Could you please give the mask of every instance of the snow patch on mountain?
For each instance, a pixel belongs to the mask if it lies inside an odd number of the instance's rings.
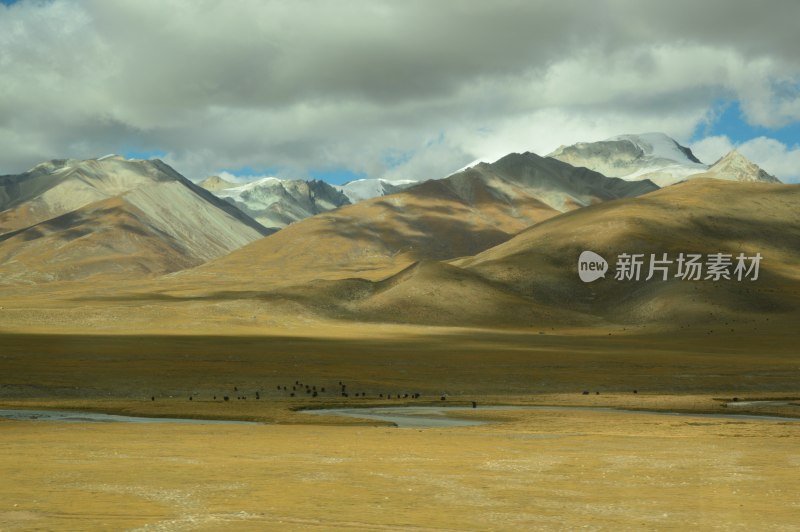
[[[338,185],[334,187],[343,193],[348,198],[351,203],[357,203],[361,201],[394,193],[419,183],[418,181],[410,180],[389,180],[377,178],[378,179],[362,179],[351,181],[343,185]]]
[[[264,177],[248,183],[231,185],[227,187],[221,187],[218,180],[207,179],[200,184],[214,194],[240,209],[268,228],[280,229],[292,223],[320,213],[329,211],[350,203],[346,195],[331,185],[322,181],[283,180],[276,177]]]

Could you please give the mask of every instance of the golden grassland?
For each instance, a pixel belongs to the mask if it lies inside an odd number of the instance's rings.
[[[800,423],[583,411],[487,411],[479,407],[488,404],[601,406],[692,412],[730,412],[731,399],[799,398],[800,368],[791,327],[764,321],[757,332],[723,335],[638,329],[491,330],[320,322],[268,329],[245,323],[187,334],[166,334],[154,328],[126,334],[122,325],[91,336],[66,329],[57,335],[21,329],[2,334],[0,408],[63,408],[147,416],[257,420],[263,425],[193,425],[0,421],[0,530],[331,530],[533,530],[589,528],[602,530],[681,529],[795,529],[800,515],[796,494],[800,484]],[[368,421],[301,414],[295,410],[310,407],[439,404],[441,392],[449,394],[444,404],[480,403],[477,410],[457,414],[494,421],[488,425],[439,429],[400,429]],[[737,408],[736,412],[797,416],[797,406]],[[278,388],[299,382],[327,389],[315,399],[300,391],[293,397]],[[351,397],[340,397],[338,381],[346,382]],[[418,401],[396,395],[422,392]],[[377,395],[395,394],[391,401]]]
[[[276,388],[296,382],[329,387],[346,380],[352,392],[366,392],[371,398],[381,393],[411,393],[465,395],[508,395],[590,391],[664,393],[783,391],[796,388],[800,375],[794,331],[784,323],[765,321],[758,326],[758,333],[741,332],[712,334],[702,331],[664,331],[628,328],[545,330],[491,330],[359,324],[327,324],[265,331],[238,329],[236,334],[208,330],[208,334],[62,334],[2,333],[2,388],[24,396],[72,396],[96,398],[199,395],[203,398],[231,393],[233,388],[285,397]]]
[[[369,426],[245,425],[70,424],[0,421],[0,526],[5,530],[332,530],[537,530],[586,528],[600,530],[689,529],[796,530],[800,509],[796,496],[800,483],[800,424],[588,412],[513,412],[507,414],[504,422],[468,428],[408,429]]]
[[[72,423],[0,420],[0,530],[530,530],[753,529],[796,530],[800,515],[796,494],[800,484],[800,423],[586,411],[492,411],[479,408],[487,404],[600,406],[690,412],[730,412],[798,416],[800,365],[797,354],[796,312],[752,313],[732,321],[669,323],[669,318],[646,326],[602,321],[583,327],[529,320],[529,327],[499,328],[497,320],[469,328],[339,321],[324,313],[325,299],[312,309],[290,299],[273,298],[244,282],[236,288],[189,283],[187,292],[171,281],[120,284],[98,282],[5,287],[0,302],[0,408],[69,409],[144,416],[260,421],[261,425],[211,425]],[[358,419],[303,415],[297,409],[313,407],[437,404],[446,392],[446,404],[480,404],[478,409],[457,414],[491,420],[491,425],[442,429],[400,429]],[[731,408],[734,396],[741,400],[785,398],[790,404]],[[303,387],[288,396],[295,381],[320,389],[315,399]],[[478,305],[459,294],[452,306]],[[346,382],[349,397],[341,397],[338,382]],[[792,290],[783,290],[783,297],[793,302]],[[421,392],[417,401],[402,397]]]

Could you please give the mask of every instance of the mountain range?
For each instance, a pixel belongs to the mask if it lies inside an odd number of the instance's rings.
[[[743,181],[755,181],[779,183],[778,179],[759,168],[734,150],[712,165],[701,163],[688,148],[662,133],[648,133],[636,135],[623,135],[604,141],[563,146],[547,156],[575,166],[587,168],[610,177],[618,177],[629,181],[649,179],[660,186],[667,186],[690,178],[705,177]],[[201,182],[201,186],[236,206],[268,228],[279,229],[299,220],[349,204],[396,193],[417,185],[418,181],[407,180],[359,179],[340,185],[330,185],[321,181],[282,180],[274,177],[262,178],[244,183],[235,183],[213,176]],[[478,160],[456,171],[454,175],[484,163]]]
[[[692,330],[711,335],[755,330],[765,320],[796,319],[800,314],[800,188],[796,185],[745,183],[698,178],[646,194],[598,203],[544,219],[508,239],[469,256],[439,260],[420,254],[382,263],[380,269],[347,272],[335,252],[342,240],[322,249],[318,240],[313,247],[334,261],[306,262],[307,257],[293,253],[263,262],[258,270],[271,280],[259,282],[247,266],[257,257],[268,257],[286,243],[277,233],[199,268],[179,273],[181,294],[216,298],[235,289],[229,282],[232,271],[253,292],[249,295],[270,306],[289,301],[322,317],[356,321],[492,328],[606,327],[611,324],[632,328],[643,326],[669,330]],[[748,257],[763,256],[757,279],[710,279],[687,280],[677,276],[677,258],[682,254],[700,254],[704,260],[716,253]],[[624,253],[668,259],[671,263],[668,277],[647,280],[647,266],[638,280],[619,280],[614,277],[615,262]],[[578,258],[584,250],[592,250],[608,260],[611,270],[605,278],[587,284],[578,279]],[[286,268],[306,268],[290,276],[274,282]],[[308,219],[294,227],[315,230]]]
[[[699,163],[689,150],[664,136],[649,134],[563,148],[545,158],[532,153],[512,153],[492,163],[479,163],[442,179],[400,184],[397,191],[374,181],[356,186],[382,195],[360,197],[319,181],[294,181],[268,178],[240,185],[214,176],[197,186],[161,161],[127,160],[116,155],[86,160],[52,160],[19,175],[0,176],[0,287],[58,285],[52,281],[93,281],[69,285],[70,298],[94,287],[135,294],[135,301],[230,301],[310,313],[322,319],[497,327],[592,326],[603,323],[687,328],[724,323],[734,328],[762,313],[794,315],[800,308],[800,188],[782,184],[734,151],[710,166]],[[606,257],[612,269],[618,254],[741,253],[764,256],[759,282],[692,282],[672,277],[662,281],[625,282],[611,277],[584,284],[576,274],[577,257],[587,249]],[[624,175],[610,178],[578,161]],[[649,177],[674,184],[660,189]]]
[[[517,233],[533,224],[568,211],[604,201],[643,194],[659,188],[648,181],[628,182],[530,153],[509,155],[492,164],[484,163],[444,179],[425,181],[394,194],[369,199],[303,220],[186,275],[207,275],[222,277],[235,270],[255,286],[276,282],[360,276],[377,279],[420,260],[439,260],[474,254],[512,238]],[[259,265],[256,276],[247,272],[247,265]]]

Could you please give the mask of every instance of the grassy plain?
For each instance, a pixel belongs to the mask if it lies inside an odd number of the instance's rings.
[[[2,334],[0,408],[65,408],[152,416],[258,420],[264,425],[75,424],[0,420],[0,530],[334,530],[451,530],[624,529],[797,530],[800,453],[800,423],[578,411],[471,411],[465,414],[495,421],[484,426],[441,429],[400,429],[357,420],[310,416],[294,411],[306,407],[400,404],[441,404],[439,394],[448,393],[446,404],[517,404],[603,406],[693,412],[730,412],[733,396],[741,400],[783,397],[798,403],[800,371],[791,329],[764,321],[759,331],[725,336],[623,329],[493,330],[329,323],[266,330],[242,324],[201,334],[125,333],[123,326],[100,335],[33,331]],[[740,411],[799,416],[797,406],[735,408]],[[290,398],[290,387],[297,381],[327,390],[314,398],[300,390]],[[341,397],[338,381],[346,382],[350,397]],[[423,393],[419,400],[404,399],[403,393]]]
[[[686,529],[723,530],[796,530],[800,509],[796,496],[800,481],[795,473],[800,465],[800,424],[583,412],[514,412],[507,413],[506,422],[476,427],[420,430],[365,426],[275,425],[245,426],[78,424],[0,421],[0,474],[0,529],[9,530],[541,530],[586,528],[596,530]]]

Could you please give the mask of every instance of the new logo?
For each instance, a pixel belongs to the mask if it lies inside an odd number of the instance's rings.
[[[603,257],[592,251],[582,251],[579,257],[578,266],[578,271],[580,279],[586,283],[590,283],[604,276],[608,269],[608,263]]]

